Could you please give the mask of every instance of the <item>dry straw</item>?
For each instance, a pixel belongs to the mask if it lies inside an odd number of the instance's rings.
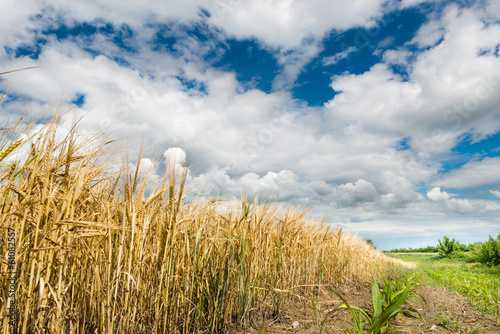
[[[343,234],[342,230],[319,221],[307,220],[304,211],[291,208],[280,208],[268,203],[259,204],[256,199],[248,200],[243,196],[239,207],[225,208],[218,206],[219,201],[187,200],[184,192],[186,174],[179,175],[172,169],[151,189],[149,197],[142,199],[149,178],[140,174],[138,168],[132,177],[128,171],[109,173],[114,150],[105,151],[106,146],[94,145],[93,154],[81,142],[74,128],[64,140],[57,142],[55,134],[60,117],[56,117],[46,127],[15,175],[0,182],[0,193],[2,197],[1,230],[15,229],[17,261],[15,273],[18,280],[16,298],[19,314],[19,333],[221,333],[231,324],[247,322],[252,315],[261,311],[279,313],[286,299],[307,297],[307,286],[325,284],[337,285],[368,280],[376,268],[386,272],[404,265],[385,256],[354,236]],[[0,305],[7,305],[7,276],[1,276]],[[9,327],[6,307],[2,307],[0,314],[2,333],[9,333]],[[1,273],[7,272],[6,254],[2,253]],[[2,151],[2,158],[16,148],[16,142]],[[110,153],[110,160],[103,159],[103,153]]]

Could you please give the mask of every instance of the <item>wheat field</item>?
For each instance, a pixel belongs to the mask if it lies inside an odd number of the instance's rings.
[[[310,299],[311,287],[348,284],[369,280],[375,272],[390,273],[409,265],[401,261],[387,257],[357,237],[322,221],[308,218],[306,211],[242,196],[237,206],[227,206],[223,198],[209,199],[201,194],[190,193],[184,174],[168,167],[163,177],[154,180],[137,169],[115,168],[115,157],[123,153],[105,143],[97,135],[94,141],[82,140],[76,126],[61,139],[57,132],[61,117],[56,115],[46,126],[15,124],[14,129],[4,128],[0,138],[0,164],[1,223],[0,246],[2,287],[0,295],[2,333],[220,333],[226,331],[229,324],[245,324],[255,314],[262,311],[278,315],[285,301],[291,299]],[[9,235],[14,235],[15,261],[7,246]],[[15,277],[15,298],[8,292]],[[18,160],[12,159],[14,153],[23,151]],[[14,313],[19,317],[9,324]],[[16,305],[15,313],[8,305]]]

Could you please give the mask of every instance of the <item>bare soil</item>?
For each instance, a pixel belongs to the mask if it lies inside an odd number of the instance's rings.
[[[479,333],[500,334],[500,323],[491,316],[483,314],[471,306],[467,299],[452,291],[443,288],[420,286],[417,290],[427,302],[427,306],[419,299],[411,299],[407,304],[420,312],[425,321],[407,316],[399,316],[391,321],[391,326],[394,333],[422,334],[469,333],[478,323],[482,324]],[[283,310],[277,317],[272,317],[271,312],[255,318],[247,327],[232,327],[228,332],[240,334],[260,333],[262,326],[262,318],[266,317],[266,333],[319,333],[322,321],[330,310],[341,304],[341,300],[331,292],[323,290],[319,292],[312,290],[311,295],[316,295],[320,306],[315,315],[312,305],[311,299],[301,298],[285,303]],[[372,310],[371,293],[371,287],[367,285],[352,287],[340,287],[337,291],[351,304],[366,310]],[[352,328],[354,324],[348,310],[343,310],[336,313],[325,322],[323,333],[344,333],[344,330]],[[451,320],[451,323],[446,324],[447,320]]]

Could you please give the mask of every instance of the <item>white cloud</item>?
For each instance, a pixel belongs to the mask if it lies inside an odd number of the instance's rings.
[[[474,206],[468,199],[461,199],[451,198],[446,204],[446,205],[449,210],[464,214],[474,212],[476,208]]]
[[[377,47],[382,48],[386,48],[393,44],[396,40],[396,38],[392,36],[389,36],[378,42]]]
[[[142,158],[140,164],[139,168],[139,172],[145,174],[153,172],[156,167],[154,161],[148,158]]]
[[[360,179],[353,183],[352,182],[341,185],[337,188],[339,193],[340,192],[338,201],[341,205],[345,206],[358,205],[359,203],[368,202],[374,201],[379,195],[373,184],[362,179]]]
[[[500,17],[500,2],[499,2],[495,0],[488,0],[487,2],[487,6],[485,10],[485,16],[489,17],[498,18]]]
[[[494,228],[487,224],[498,211],[497,201],[452,198],[438,187],[460,189],[498,183],[498,157],[467,164],[435,181],[442,157],[448,157],[460,136],[469,132],[475,138],[483,138],[498,131],[500,96],[500,59],[494,55],[500,36],[498,23],[483,24],[484,12],[474,8],[466,9],[450,6],[442,17],[429,17],[428,23],[419,30],[411,44],[383,52],[383,62],[360,74],[347,74],[333,77],[331,87],[339,93],[323,107],[311,108],[304,105],[285,90],[292,87],[301,71],[323,48],[320,42],[328,31],[356,26],[370,27],[381,14],[383,1],[261,1],[219,0],[158,3],[151,1],[138,8],[136,2],[71,1],[60,7],[66,21],[102,19],[117,24],[128,23],[134,31],[133,44],[136,52],[123,52],[109,41],[98,36],[90,43],[104,55],[95,56],[84,50],[85,41],[76,37],[65,41],[49,38],[37,61],[29,58],[12,59],[0,48],[0,62],[4,70],[36,65],[43,67],[2,77],[1,88],[33,98],[39,105],[37,112],[62,101],[62,110],[71,108],[69,102],[79,94],[85,95],[83,126],[88,130],[110,131],[113,137],[124,137],[136,154],[142,135],[151,154],[169,149],[165,157],[181,168],[189,155],[193,185],[237,197],[242,188],[282,201],[312,207],[316,215],[325,215],[347,226],[381,232],[391,230],[400,233],[437,233],[456,228],[456,220],[464,216],[473,217],[489,234]],[[192,36],[184,36],[175,46],[185,55],[179,58],[151,51],[146,42],[155,32],[153,28],[144,28],[144,22],[169,22],[173,19],[180,25],[204,22],[215,40],[233,36],[239,38],[254,38],[269,49],[283,69],[274,82],[272,94],[242,87],[235,73],[213,68],[202,56],[217,49],[215,41],[204,42]],[[34,2],[25,8],[7,0],[5,7],[12,10],[12,17],[0,12],[1,42],[12,46],[31,39],[30,24],[50,26],[57,23],[46,14],[46,21],[28,23],[26,18],[41,11]],[[357,50],[353,47],[323,60],[325,64],[337,62]],[[180,76],[206,87],[203,92],[183,86]],[[417,192],[417,185],[430,183],[436,187],[424,195]],[[409,73],[406,77],[397,76],[390,65],[399,65]],[[200,6],[210,11],[210,19],[200,19]],[[120,65],[113,58],[118,55],[131,65]],[[19,39],[7,40],[8,32],[17,32]],[[414,6],[418,1],[404,1],[403,6]],[[153,161],[143,160],[141,170]],[[400,150],[403,138],[408,147]],[[440,227],[429,223],[440,220]],[[414,45],[422,49],[414,53]]]
[[[500,170],[500,157],[487,158],[480,161],[473,161],[466,164],[460,168],[452,171],[447,174],[440,180],[433,183],[447,188],[462,189],[477,187],[491,184],[500,183],[500,175],[498,171]]]
[[[447,153],[456,145],[457,138],[473,129],[474,134],[483,137],[498,131],[500,94],[494,94],[500,87],[500,59],[489,52],[479,56],[481,50],[494,50],[500,37],[500,26],[495,24],[485,25],[481,20],[480,15],[471,9],[459,9],[455,6],[449,6],[444,16],[433,23],[442,27],[446,33],[440,45],[414,54],[408,49],[400,48],[395,51],[387,51],[384,55],[384,60],[390,64],[404,65],[408,62],[410,51],[415,58],[407,66],[408,78],[402,78],[393,72],[384,64],[377,64],[365,73],[357,75],[349,74],[333,77],[331,87],[339,93],[327,105],[327,115],[329,123],[342,121],[359,127],[362,134],[370,133],[384,139],[404,133],[410,138],[408,143],[418,154],[417,159],[423,162]],[[425,25],[416,36],[428,36]]]
[[[445,201],[449,199],[450,197],[448,193],[444,191],[443,190],[442,192],[440,187],[434,187],[431,191],[427,192],[427,196],[430,200],[435,201]]]
[[[30,30],[36,27],[29,18],[32,15],[41,11],[43,5],[38,1],[32,0],[28,0],[22,3],[22,4],[14,0],[2,1],[2,10],[0,13],[0,31],[5,32],[5,33],[0,34],[0,45],[18,46],[25,42],[29,41],[33,35],[33,31]],[[0,52],[4,52],[2,47]]]
[[[219,170],[215,168],[210,168],[212,169],[207,172],[199,175],[193,178],[192,184],[201,194],[212,193],[223,196],[226,195],[231,195],[236,196],[238,191],[239,191],[238,186],[234,180],[226,173],[227,168]]]
[[[147,0],[138,7],[136,2],[130,1],[103,0],[93,1],[56,1],[51,4],[43,6],[35,2],[21,6],[15,0],[8,0],[2,8],[7,8],[0,17],[0,26],[6,33],[2,44],[14,49],[24,43],[30,44],[36,31],[53,27],[62,22],[69,26],[77,22],[98,22],[104,19],[118,27],[124,24],[132,28],[135,32],[141,31],[139,37],[147,39],[154,37],[154,32],[145,28],[145,24],[166,23],[190,25],[196,23],[207,23],[206,27],[214,34],[219,34],[242,39],[255,39],[276,54],[279,63],[283,66],[283,70],[276,78],[273,87],[276,89],[289,88],[304,66],[322,50],[319,43],[327,33],[333,29],[342,30],[354,27],[373,27],[386,10],[383,6],[386,0],[353,0],[348,3],[338,0],[333,1],[315,0],[280,0],[271,2],[264,0],[249,1],[237,0],[190,0],[181,2]],[[213,45],[205,45],[205,51],[201,48],[199,38],[184,34],[177,42],[175,46],[187,58],[198,57],[209,51],[218,51]],[[109,52],[120,51],[115,45],[108,44]],[[203,14],[202,10],[207,11],[210,15]],[[105,40],[93,42],[102,44]]]
[[[490,193],[497,197],[498,198],[500,198],[500,191],[490,190]]]
[[[273,82],[273,89],[276,90],[288,89],[292,87],[292,83],[296,80],[298,76],[303,69],[321,50],[321,48],[318,41],[314,40],[305,40],[300,45],[293,49],[282,49],[277,55],[277,61],[284,69],[276,77]]]
[[[146,197],[150,192],[155,183],[160,177],[156,172],[158,166],[156,162],[151,159],[147,158],[142,158],[140,162],[138,172],[139,178],[143,178],[143,180],[147,180],[145,191]],[[129,163],[127,173],[133,178],[135,175],[137,168],[137,163]],[[113,173],[114,172],[120,171],[121,167],[119,164],[115,163],[111,168],[109,172]]]
[[[135,29],[143,28],[145,23],[176,21],[183,23],[206,20],[210,25],[223,29],[226,33],[239,39],[256,38],[272,48],[298,49],[306,39],[321,39],[325,33],[333,29],[341,30],[359,26],[372,26],[383,13],[385,0],[355,0],[348,2],[338,0],[332,1],[316,0],[312,1],[298,0],[283,0],[275,1],[257,0],[253,1],[233,0],[188,0],[183,2],[146,0],[139,6],[133,1],[100,0],[96,1],[58,1],[43,5],[35,1],[24,2],[21,6],[17,1],[7,0],[0,15],[0,29],[10,32],[0,41],[16,44],[33,34],[26,28],[32,25],[30,18],[42,12],[47,16],[63,18],[68,24],[73,20],[88,22],[104,18],[118,26],[126,24]],[[210,13],[208,18],[201,12],[202,8]],[[46,24],[53,23],[53,19],[48,19]],[[13,40],[7,36],[15,36]]]
[[[175,165],[183,165],[186,161],[186,154],[184,150],[180,148],[176,147],[174,147],[167,149],[164,153],[164,157],[166,158],[167,164],[174,166]]]
[[[227,32],[239,38],[249,38],[256,37],[272,47],[283,47],[287,49],[294,49],[300,46],[305,38],[321,38],[324,34],[332,29],[337,29],[341,30],[357,26],[372,26],[375,18],[382,14],[384,0],[355,0],[347,2],[339,0],[330,1],[320,0],[307,1],[303,0],[287,0],[275,1],[257,0],[253,1],[231,0],[220,0],[206,7],[213,13],[208,21],[213,24],[222,28]]]
[[[408,50],[402,49],[398,49],[400,50],[388,50],[383,53],[383,59],[385,63],[390,64],[400,65],[407,66],[409,65],[408,59],[414,54]]]
[[[331,194],[333,190],[333,188],[324,181],[323,180],[320,180],[316,181],[312,181],[310,184],[311,187],[314,192],[319,196],[327,196]]]
[[[424,48],[434,46],[443,39],[446,32],[443,25],[443,22],[434,20],[427,23],[420,27],[416,35],[413,39],[411,43],[417,44],[420,48]]]
[[[416,6],[423,3],[432,1],[430,0],[404,0],[400,2],[400,7],[404,9],[410,7]]]
[[[324,66],[328,66],[337,64],[340,60],[347,58],[348,58],[351,53],[357,51],[357,47],[351,46],[345,50],[334,55],[323,58],[322,62]]]

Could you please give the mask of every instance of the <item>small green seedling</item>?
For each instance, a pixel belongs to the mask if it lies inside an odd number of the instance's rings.
[[[390,327],[390,320],[400,313],[404,313],[419,318],[424,321],[419,312],[404,305],[414,283],[410,280],[406,280],[404,288],[397,290],[392,289],[391,285],[389,280],[384,277],[385,286],[383,290],[380,289],[374,278],[372,285],[372,296],[373,310],[371,314],[357,306],[351,305],[336,291],[332,287],[332,291],[341,299],[342,304],[327,314],[321,324],[321,328],[320,333],[322,333],[323,327],[327,319],[337,312],[346,309],[350,312],[355,324],[354,328],[343,330],[347,334],[355,333],[360,334],[384,334]],[[367,332],[363,328],[364,324],[368,327]]]

